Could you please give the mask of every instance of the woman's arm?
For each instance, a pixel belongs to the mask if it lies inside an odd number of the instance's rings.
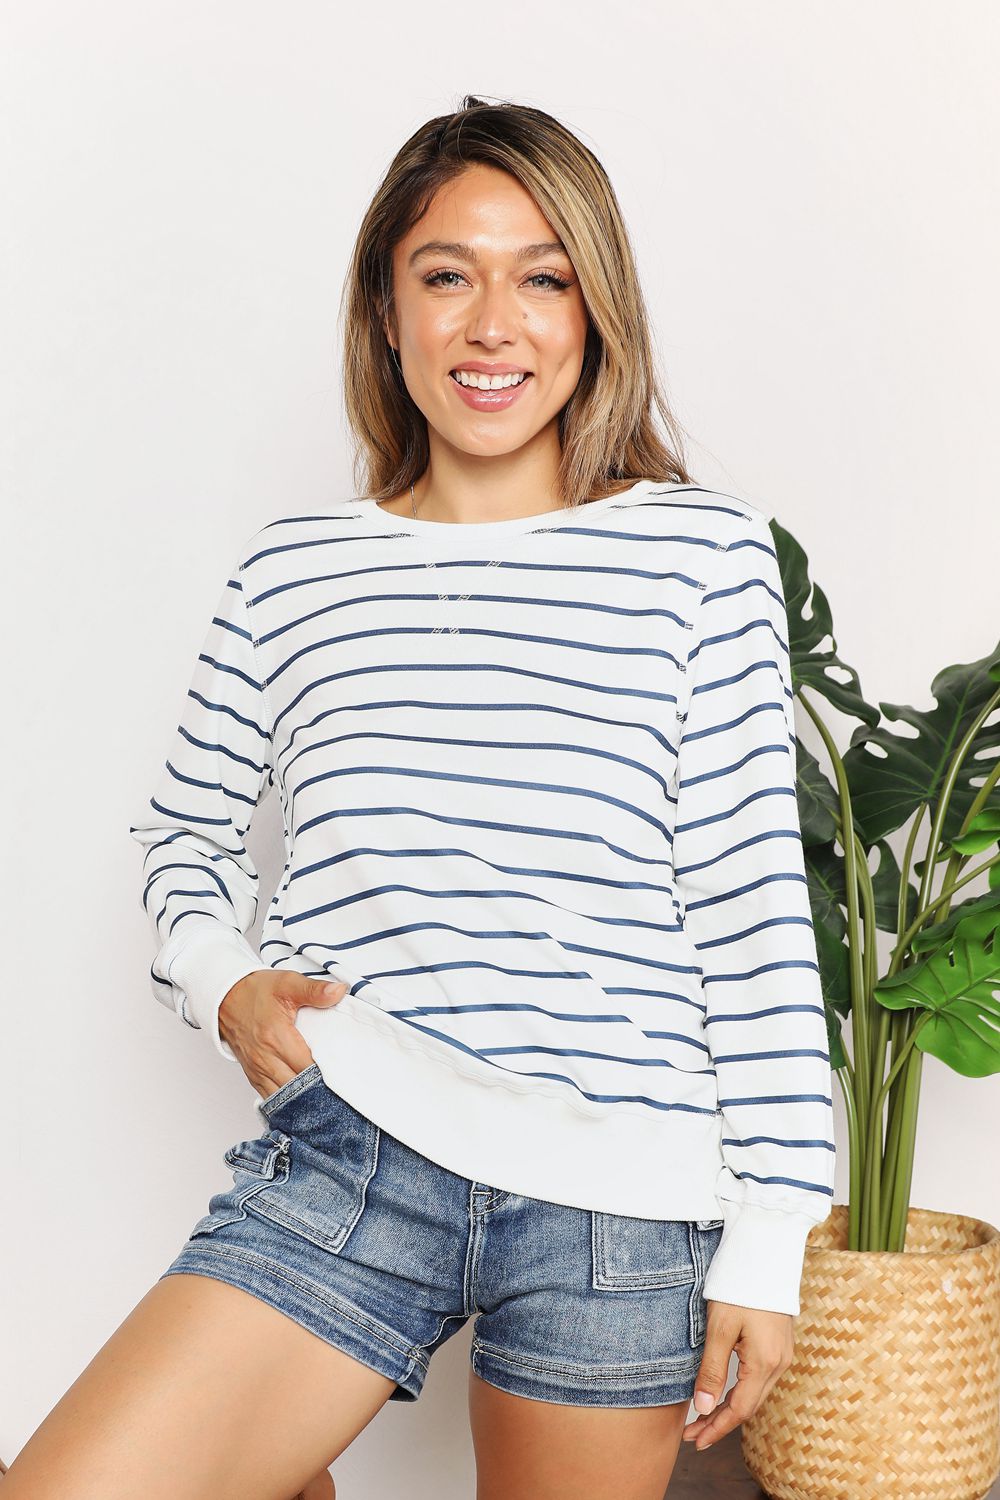
[[[153,994],[191,1026],[206,1029],[220,1054],[235,1062],[237,1057],[219,1034],[218,1009],[230,988],[249,973],[268,968],[246,937],[257,915],[259,876],[243,842],[254,812],[273,781],[273,760],[265,691],[258,674],[248,605],[238,562],[220,598],[195,666],[179,725],[152,795],[129,832],[145,850],[143,902],[159,946],[150,971]]]
[[[677,886],[704,976],[705,1038],[717,1077],[724,1163],[716,1187],[725,1227],[706,1279],[705,1299],[795,1314],[807,1233],[828,1216],[832,1204],[835,1152],[828,1038],[796,802],[796,747],[786,608],[771,532],[763,514],[752,507],[711,561],[687,665],[687,710],[680,732],[673,853]]]

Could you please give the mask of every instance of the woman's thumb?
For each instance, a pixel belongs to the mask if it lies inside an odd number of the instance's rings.
[[[340,1002],[348,987],[344,981],[331,982],[315,979],[306,979],[300,1004],[316,1007],[328,1006]]]

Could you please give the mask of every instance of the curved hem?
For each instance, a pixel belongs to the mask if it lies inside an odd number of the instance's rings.
[[[658,1219],[717,1220],[724,1214],[716,1191],[724,1165],[721,1149],[722,1115],[710,1109],[676,1106],[662,1112],[629,1106],[603,1106],[550,1085],[538,1085],[467,1055],[457,1060],[454,1049],[422,1033],[418,1041],[399,1020],[349,993],[329,1009],[302,1008],[295,1018],[328,1087],[382,1129],[433,1162],[458,1175],[506,1191],[567,1206]],[[266,1115],[257,1107],[257,1116],[269,1126]]]

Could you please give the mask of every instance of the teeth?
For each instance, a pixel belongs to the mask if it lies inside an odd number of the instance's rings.
[[[456,379],[458,383],[468,386],[481,389],[500,389],[519,384],[526,378],[526,372],[514,375],[493,376],[462,370],[452,371],[452,377]]]

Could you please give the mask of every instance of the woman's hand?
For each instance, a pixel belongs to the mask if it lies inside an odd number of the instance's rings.
[[[345,982],[331,982],[307,977],[292,971],[259,970],[249,974],[232,986],[224,998],[219,1011],[219,1035],[231,1047],[250,1082],[261,1098],[265,1098],[306,1068],[314,1059],[295,1023],[295,1015],[302,1006],[327,1007],[340,1002],[348,987]]]
[[[794,1344],[792,1315],[709,1301],[706,1342],[696,1382],[695,1407],[701,1414],[684,1429],[683,1440],[696,1442],[698,1451],[711,1445],[750,1416],[792,1361]],[[731,1353],[735,1347],[739,1360],[737,1381],[721,1404],[716,1404],[726,1385]]]

